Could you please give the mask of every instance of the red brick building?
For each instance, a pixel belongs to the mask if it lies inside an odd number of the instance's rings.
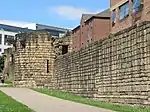
[[[141,22],[144,21],[150,21],[150,0],[110,0],[111,12],[111,33],[114,33],[124,29]]]
[[[110,20],[110,10],[108,9],[100,13],[96,14],[83,14],[81,20],[80,25],[76,27],[76,28],[72,30],[73,40],[73,48],[76,52],[78,50],[89,43],[94,41],[102,39],[106,37],[110,34],[110,25],[111,27]]]

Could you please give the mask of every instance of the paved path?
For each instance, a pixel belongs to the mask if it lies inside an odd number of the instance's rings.
[[[2,91],[16,100],[26,105],[33,110],[35,110],[37,112],[114,112],[112,111],[111,111],[94,107],[88,106],[83,104],[75,103],[70,101],[64,100],[49,96],[39,93],[29,89],[23,88],[0,88],[1,92]]]

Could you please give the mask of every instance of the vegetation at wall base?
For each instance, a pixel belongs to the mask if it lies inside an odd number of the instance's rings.
[[[0,90],[0,112],[34,112],[26,106],[16,101],[2,92]]]
[[[5,83],[6,85],[3,87],[13,87],[13,82],[10,80],[6,80]]]
[[[43,88],[39,88],[35,89],[32,90],[34,90],[41,93],[51,96],[59,98],[66,100],[72,101],[80,103],[85,104],[92,106],[93,106],[106,109],[115,111],[120,112],[150,112],[150,108],[142,108],[127,106],[122,106],[110,104],[103,102],[95,100],[83,98],[84,97],[77,96],[70,93],[59,91],[51,89]]]
[[[4,56],[0,56],[0,73],[3,71],[4,67]]]

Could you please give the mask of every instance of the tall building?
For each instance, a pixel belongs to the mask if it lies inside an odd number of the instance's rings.
[[[19,33],[29,32],[32,31],[32,30],[25,28],[16,27],[2,24],[0,24],[0,56],[4,51],[4,49],[6,49],[10,47],[12,47],[12,46],[8,41],[8,40],[13,39],[15,39],[15,35]]]
[[[111,33],[115,33],[119,31],[127,28],[136,24],[140,23],[144,21],[150,21],[150,0],[110,0],[111,6],[110,4],[111,8]]]
[[[51,26],[34,23],[22,22],[11,21],[7,20],[0,20],[0,56],[4,51],[4,49],[6,49],[10,47],[12,47],[12,46],[8,41],[8,40],[13,39],[14,39],[16,34],[21,33],[33,31],[37,30],[40,31],[38,30],[42,31],[46,31],[50,33],[53,37],[62,37],[68,33],[69,30],[70,32],[70,30],[63,28]]]
[[[106,37],[110,34],[110,9],[106,9],[108,10],[105,10],[97,14],[83,14],[81,20],[80,25],[76,27],[76,28],[72,30],[73,42],[73,49],[76,51],[88,44],[95,41],[102,39]]]
[[[58,27],[46,25],[36,23],[22,22],[17,21],[5,20],[0,20],[0,24],[3,24],[17,27],[26,28],[33,30],[42,30],[50,32],[51,35],[55,37],[62,37],[69,31],[71,31],[69,29],[65,28]]]

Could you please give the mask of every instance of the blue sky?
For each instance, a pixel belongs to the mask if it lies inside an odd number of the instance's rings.
[[[11,20],[29,22],[34,22],[51,25],[56,26],[66,27],[73,28],[78,25],[80,21],[80,17],[82,13],[96,13],[101,11],[109,7],[109,0],[1,0],[0,13],[0,20]]]

